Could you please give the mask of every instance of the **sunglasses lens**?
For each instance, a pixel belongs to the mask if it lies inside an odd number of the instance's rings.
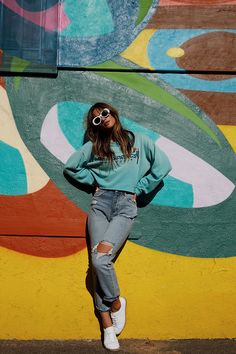
[[[95,117],[93,120],[93,124],[95,125],[99,125],[101,122],[101,118],[99,117]]]
[[[108,116],[110,112],[108,108],[107,110],[106,108],[101,112],[101,116],[103,117],[107,117]]]

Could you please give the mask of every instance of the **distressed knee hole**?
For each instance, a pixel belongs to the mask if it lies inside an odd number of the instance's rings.
[[[97,257],[99,257],[103,255],[110,255],[112,254],[113,246],[112,244],[106,241],[101,241],[101,242],[94,246],[92,250],[92,252],[97,252]]]
[[[106,253],[110,254],[112,251],[113,245],[111,243],[104,241],[102,241],[98,244],[97,248],[97,252],[100,253]]]

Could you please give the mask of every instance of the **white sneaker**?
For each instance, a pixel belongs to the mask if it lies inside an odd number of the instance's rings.
[[[122,297],[120,297],[121,306],[119,310],[115,312],[112,312],[110,313],[113,325],[115,332],[116,335],[119,335],[123,329],[125,325],[126,319],[126,299]]]
[[[104,329],[104,346],[106,349],[114,351],[119,350],[120,346],[118,340],[116,336],[115,331],[113,326],[112,326]]]

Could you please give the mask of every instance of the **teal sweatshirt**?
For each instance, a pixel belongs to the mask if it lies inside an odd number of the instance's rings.
[[[147,136],[135,133],[135,140],[132,153],[130,158],[125,160],[124,156],[118,143],[112,142],[111,147],[115,154],[115,156],[113,164],[96,156],[92,152],[92,142],[90,141],[85,144],[69,158],[65,165],[64,172],[77,181],[84,184],[97,186],[102,189],[126,191],[140,195],[142,192],[146,194],[152,191],[171,170],[170,162],[164,152],[150,139]]]

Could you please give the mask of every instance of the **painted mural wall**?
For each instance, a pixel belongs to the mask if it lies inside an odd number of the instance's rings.
[[[71,1],[34,1],[0,0],[2,28],[5,20],[14,18],[15,28],[2,39],[0,58],[3,71],[20,72],[24,75],[1,76],[0,85],[0,154],[1,158],[0,179],[0,269],[1,281],[0,304],[0,339],[67,339],[100,338],[99,323],[94,315],[90,272],[86,242],[86,215],[90,206],[91,195],[68,183],[62,173],[63,165],[69,156],[84,143],[84,117],[90,105],[98,101],[108,102],[118,108],[124,126],[134,131],[146,134],[168,155],[173,167],[162,188],[146,205],[140,202],[139,214],[125,247],[115,263],[122,292],[128,299],[127,325],[121,338],[169,339],[174,338],[216,338],[235,337],[236,227],[235,215],[236,209],[236,104],[235,58],[236,36],[236,1],[178,0],[119,1],[105,0]],[[40,47],[26,50],[37,34],[44,48],[50,48],[50,55]],[[58,73],[55,77],[29,75],[30,72],[55,72],[57,67]],[[19,26],[27,35],[20,37]]]

